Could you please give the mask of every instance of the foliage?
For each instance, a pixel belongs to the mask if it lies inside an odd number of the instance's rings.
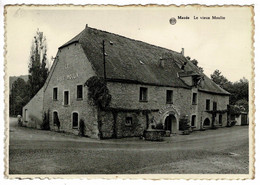
[[[85,84],[88,88],[88,97],[91,102],[93,102],[93,104],[101,108],[104,108],[109,106],[111,100],[111,96],[107,87],[106,83],[104,79],[96,76],[92,76],[94,77],[89,78]]]
[[[213,74],[211,75],[211,79],[217,84],[224,89],[230,93],[231,93],[230,100],[230,104],[232,105],[236,105],[243,106],[245,109],[245,111],[248,111],[248,102],[249,96],[248,98],[249,88],[249,83],[247,79],[243,77],[243,78],[238,81],[233,83],[229,81],[226,77],[223,76],[219,70],[215,70]]]
[[[237,121],[235,120],[231,120],[229,124],[228,123],[227,127],[232,127],[236,125]]]
[[[49,109],[47,113],[45,112],[44,111],[43,117],[43,121],[41,127],[42,130],[50,130],[50,126],[49,115]]]
[[[163,129],[163,124],[162,123],[158,123],[155,127],[155,129]]]
[[[248,103],[248,99],[247,101],[244,97],[243,99],[241,99],[235,102],[235,104],[239,106],[241,111],[246,112],[248,112],[249,108]]]
[[[216,70],[213,72],[214,73],[210,75],[212,80],[221,87],[225,89],[226,86],[232,82],[229,82],[227,78],[223,76],[219,70]]]
[[[179,123],[179,130],[184,131],[189,129],[190,127],[188,123],[189,123],[189,121],[187,117],[185,116],[184,116],[180,118]]]
[[[229,114],[237,116],[239,116],[241,112],[244,112],[244,108],[237,105],[230,105],[229,108]]]
[[[9,111],[10,115],[22,115],[22,110],[23,106],[24,106],[28,103],[30,99],[28,91],[28,85],[22,78],[18,78],[17,80],[13,82],[12,86],[10,87],[9,102]]]
[[[79,126],[79,135],[81,136],[85,136],[85,124],[83,119],[80,119]]]
[[[38,29],[32,43],[30,55],[29,70],[29,82],[28,80],[29,86],[30,98],[32,98],[41,88],[44,84],[47,78],[48,74],[48,69],[46,66],[48,61],[47,60],[47,48],[46,39],[44,35],[43,37],[43,32],[40,32]]]
[[[198,66],[198,61],[196,59],[192,59],[191,61],[191,59],[188,55],[186,58],[188,60],[192,63],[198,68],[201,73],[203,73],[204,69],[202,67]]]

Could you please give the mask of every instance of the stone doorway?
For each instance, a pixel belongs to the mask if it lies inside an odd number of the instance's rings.
[[[166,131],[170,131],[171,135],[173,133],[177,133],[177,124],[176,117],[172,114],[168,115],[165,119],[164,128]]]
[[[208,118],[206,118],[203,123],[203,127],[210,127],[210,119]]]

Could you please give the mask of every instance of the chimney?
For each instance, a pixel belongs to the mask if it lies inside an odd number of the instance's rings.
[[[184,56],[184,48],[182,48],[181,54]]]
[[[88,27],[88,24],[86,24],[85,29],[89,28]]]

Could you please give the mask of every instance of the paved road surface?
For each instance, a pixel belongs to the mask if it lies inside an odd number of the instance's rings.
[[[237,126],[230,128],[220,128],[216,130],[198,131],[194,132],[190,135],[179,135],[168,138],[163,142],[152,142],[140,140],[139,138],[133,138],[102,140],[98,140],[76,136],[69,134],[38,130],[22,127],[18,127],[14,118],[10,118],[10,125],[9,168],[9,174],[117,174],[158,173],[168,173],[181,174],[202,173],[227,174],[231,173],[240,174],[247,174],[249,162],[248,141],[248,126]]]

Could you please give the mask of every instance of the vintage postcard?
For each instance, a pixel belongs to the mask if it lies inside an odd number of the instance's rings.
[[[254,47],[254,6],[205,6],[201,5],[165,6],[154,5],[140,6],[107,6],[103,5],[79,6],[65,5],[47,6],[7,5],[4,12],[5,18],[5,125],[6,129],[5,158],[5,174],[7,178],[86,178],[159,179],[254,179]]]

